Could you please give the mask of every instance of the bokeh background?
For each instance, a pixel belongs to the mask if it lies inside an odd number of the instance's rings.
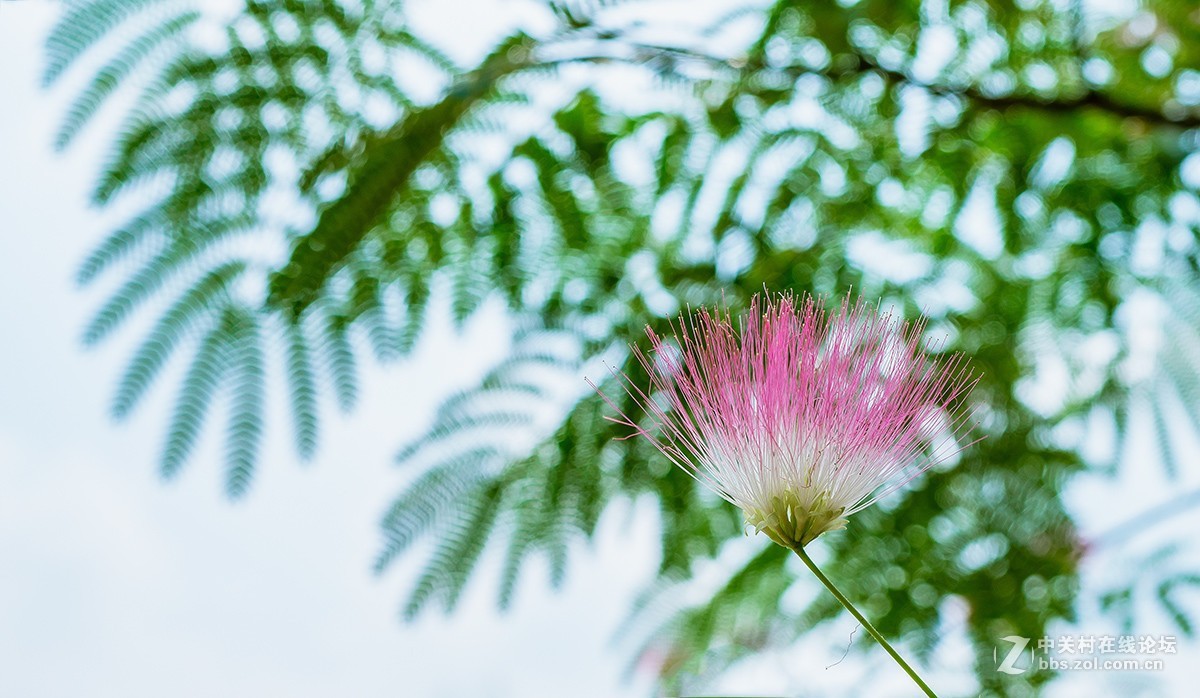
[[[722,302],[737,310],[759,289],[867,295],[907,315],[928,314],[931,332],[976,365],[985,440],[818,542],[818,561],[946,695],[1190,695],[1199,597],[1200,280],[1197,276],[1200,170],[1200,14],[1189,3],[1100,1],[763,3],[312,0],[26,0],[0,4],[0,553],[0,693],[7,695],[911,695],[906,679],[785,551],[745,532],[737,513],[606,420],[607,408],[583,383],[629,365],[627,345],[689,307]],[[1162,671],[996,671],[1006,636],[1121,635],[1176,636]]]

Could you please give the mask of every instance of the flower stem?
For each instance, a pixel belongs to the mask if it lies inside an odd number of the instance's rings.
[[[791,549],[796,553],[809,569],[833,595],[857,620],[877,642],[879,642],[888,653],[925,693],[929,698],[937,698],[935,693],[916,672],[900,655],[877,629],[860,613],[850,600],[841,593],[828,578],[824,575],[804,549],[803,546],[798,545]]]

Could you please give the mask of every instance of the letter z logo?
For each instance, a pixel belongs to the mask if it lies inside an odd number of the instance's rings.
[[[1013,644],[1013,646],[1002,662],[999,663],[997,649],[993,650],[994,660],[998,662],[997,671],[1012,675],[1017,675],[1025,673],[1026,668],[1020,668],[1016,667],[1016,663],[1030,642],[1029,638],[1009,635],[1000,639]]]

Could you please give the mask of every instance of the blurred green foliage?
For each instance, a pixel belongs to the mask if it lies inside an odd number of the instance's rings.
[[[1052,620],[1074,615],[1082,544],[1059,496],[1072,472],[1119,463],[1121,446],[1104,462],[1087,463],[1059,427],[1112,422],[1123,437],[1141,396],[1176,395],[1148,401],[1171,474],[1188,464],[1172,443],[1170,409],[1197,418],[1196,244],[1200,86],[1200,22],[1188,2],[1151,0],[1106,15],[1082,2],[859,2],[747,5],[690,30],[638,18],[637,3],[582,2],[544,6],[554,31],[509,36],[474,66],[460,66],[410,30],[401,5],[383,0],[247,0],[236,16],[215,21],[186,0],[71,0],[49,40],[45,78],[51,84],[86,52],[109,51],[66,113],[58,144],[68,145],[107,98],[138,75],[143,80],[95,188],[95,203],[138,209],[84,261],[78,280],[124,275],[84,333],[89,344],[105,339],[138,310],[157,316],[119,381],[112,412],[127,417],[174,355],[188,363],[161,460],[168,477],[187,461],[214,398],[230,399],[226,465],[229,496],[243,495],[253,476],[269,372],[286,375],[297,451],[305,459],[315,452],[322,395],[351,410],[361,352],[392,361],[413,349],[439,283],[461,324],[489,297],[502,297],[519,327],[511,353],[477,388],[452,396],[399,461],[420,472],[384,517],[380,570],[423,537],[437,541],[404,609],[408,617],[435,603],[452,609],[486,546],[505,549],[499,600],[507,605],[526,561],[545,554],[555,585],[567,574],[569,544],[594,535],[601,512],[614,500],[652,496],[661,513],[661,577],[638,612],[657,618],[645,644],[663,656],[663,683],[684,688],[700,666],[726,665],[771,643],[785,643],[841,611],[830,597],[792,613],[780,599],[796,583],[782,549],[766,544],[708,603],[651,614],[703,559],[743,532],[739,515],[605,419],[609,408],[574,381],[605,376],[604,358],[644,382],[622,348],[688,306],[724,302],[736,310],[763,287],[840,296],[850,289],[932,317],[933,328],[980,370],[984,441],[830,539],[828,571],[887,633],[927,652],[938,642],[940,606],[951,594],[965,605],[982,693],[1026,696],[1046,672],[1010,677],[993,670],[996,637],[1041,637]],[[1137,357],[1121,311],[1139,293],[1162,300],[1166,344],[1147,372],[1125,370]],[[1160,598],[1185,634],[1193,627],[1174,591],[1200,582],[1186,570],[1157,583]],[[1036,394],[1048,356],[1071,378],[1048,399]],[[1135,580],[1104,598],[1108,608],[1131,610]]]

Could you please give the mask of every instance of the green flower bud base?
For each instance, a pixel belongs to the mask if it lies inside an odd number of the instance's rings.
[[[841,517],[845,508],[830,508],[828,493],[822,492],[814,498],[807,496],[802,498],[794,491],[786,491],[772,497],[768,509],[760,511],[746,511],[746,522],[758,532],[763,533],[775,542],[789,549],[805,546],[824,532],[843,529],[847,520]]]

